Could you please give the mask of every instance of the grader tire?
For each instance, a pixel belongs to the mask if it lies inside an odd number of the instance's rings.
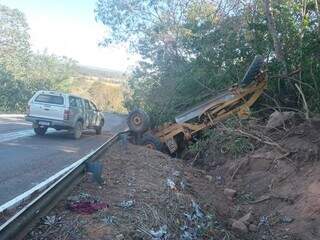
[[[260,70],[264,63],[264,58],[260,55],[256,55],[254,59],[250,66],[249,67],[244,77],[240,83],[241,88],[242,87],[245,87],[249,85],[250,83],[254,81],[256,76],[260,71]]]
[[[149,128],[150,122],[148,115],[143,111],[139,109],[138,109],[129,113],[127,120],[127,122],[129,129],[133,132],[138,133],[142,133],[146,132]]]
[[[163,146],[159,139],[155,136],[154,135],[149,133],[145,133],[142,138],[142,140],[141,144],[146,147],[152,149],[160,151],[162,151],[162,146]]]

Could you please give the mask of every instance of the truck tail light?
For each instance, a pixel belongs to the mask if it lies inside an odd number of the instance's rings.
[[[71,115],[70,110],[64,110],[64,120],[69,120],[70,116]]]
[[[30,114],[30,105],[27,105],[26,110],[26,115],[29,116]]]

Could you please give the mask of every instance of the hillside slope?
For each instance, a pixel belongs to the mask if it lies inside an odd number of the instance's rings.
[[[123,106],[124,95],[126,91],[126,82],[127,76],[122,73],[114,71],[91,68],[89,67],[77,66],[75,70],[75,74],[68,82],[68,88],[71,93],[93,100],[101,110],[110,112],[117,112],[122,113],[127,111]]]
[[[208,171],[196,169],[183,160],[172,158],[162,153],[139,146],[129,144],[124,140],[114,146],[100,160],[104,167],[102,176],[105,181],[100,187],[89,177],[76,187],[69,197],[61,202],[50,214],[58,220],[49,226],[43,221],[29,234],[27,239],[63,239],[67,238],[80,239],[120,239],[143,240],[156,239],[177,240],[209,239],[250,240],[311,240],[320,239],[319,223],[320,200],[320,168],[319,121],[310,121],[312,123],[300,122],[288,128],[267,134],[274,139],[260,145],[254,150],[240,158],[226,158],[224,162]],[[92,205],[101,207],[88,213],[88,208],[83,208],[80,204]]]

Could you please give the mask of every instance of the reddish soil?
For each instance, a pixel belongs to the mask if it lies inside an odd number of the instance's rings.
[[[315,122],[310,125],[305,123],[279,133],[274,139],[278,144],[278,148],[267,144],[255,151],[239,159],[227,159],[223,164],[208,172],[195,169],[182,160],[173,159],[164,154],[138,146],[121,144],[114,145],[101,161],[104,165],[103,178],[105,182],[101,187],[88,176],[80,185],[76,187],[68,199],[64,200],[50,213],[49,217],[55,216],[51,224],[45,218],[25,239],[184,239],[235,239],[248,240],[252,239],[277,240],[285,239],[294,240],[315,240],[320,238],[320,128]],[[101,203],[106,203],[110,206],[89,215],[80,214],[67,210],[68,203],[82,200]],[[253,215],[242,223],[242,230],[235,228],[234,222],[249,213]],[[123,200],[132,200],[134,205],[126,209],[120,206]],[[236,191],[235,196],[225,195],[224,191],[227,187]],[[161,228],[165,229],[161,237],[156,238],[152,230],[157,231]]]
[[[54,216],[55,220],[54,224],[45,224],[45,218],[25,239],[151,239],[151,230],[158,231],[162,226],[167,226],[167,232],[162,239],[178,239],[186,231],[179,229],[184,226],[192,231],[196,228],[195,224],[203,225],[198,233],[205,239],[210,239],[211,235],[223,237],[232,234],[224,229],[224,223],[219,221],[213,210],[213,200],[222,201],[223,197],[218,195],[213,197],[215,186],[205,178],[203,172],[187,166],[180,160],[171,158],[165,154],[142,147],[129,144],[125,146],[121,144],[114,145],[102,160],[104,167],[103,177],[106,181],[101,187],[88,176],[72,193],[69,198],[63,201],[50,213],[49,218]],[[110,206],[90,215],[77,214],[67,209],[68,201],[82,200],[87,201],[96,201],[100,203],[106,203]],[[193,214],[192,200],[200,206],[207,215],[189,222],[184,214]],[[134,200],[134,206],[127,208],[120,207],[121,201]],[[176,185],[170,187],[168,179],[172,180]],[[112,218],[112,223],[105,223]],[[211,193],[209,198],[207,192]]]
[[[232,161],[228,161],[222,166],[215,169],[212,173],[214,175],[220,173],[225,180],[227,187],[237,190],[237,195],[233,202],[225,202],[225,207],[219,209],[228,209],[225,213],[219,212],[227,218],[238,219],[250,211],[253,215],[252,223],[258,226],[256,233],[251,233],[256,237],[253,239],[292,239],[311,240],[320,239],[320,141],[320,130],[317,122],[313,122],[311,125],[304,123],[294,127],[279,135],[277,138],[280,148],[267,145],[248,155],[240,159]]]

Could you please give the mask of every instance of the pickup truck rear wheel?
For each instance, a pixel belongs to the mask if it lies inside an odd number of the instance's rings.
[[[45,127],[35,127],[34,130],[35,134],[39,136],[44,136],[47,130],[47,128]]]
[[[81,137],[82,131],[82,123],[81,121],[77,121],[73,130],[73,138],[75,139],[79,139]]]
[[[103,126],[104,125],[104,121],[102,120],[101,119],[100,125],[97,127],[95,129],[97,135],[101,135]]]

